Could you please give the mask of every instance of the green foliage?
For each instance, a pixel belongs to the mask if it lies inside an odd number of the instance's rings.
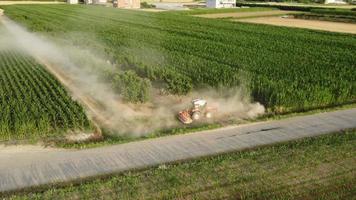
[[[90,127],[90,123],[82,107],[76,102],[72,100],[70,96],[56,79],[50,74],[40,65],[31,58],[21,53],[9,51],[0,51],[0,140],[20,139],[24,139],[47,136],[64,130],[85,129]]]
[[[346,9],[339,9],[331,8],[325,9],[327,8],[322,9],[318,8],[320,9],[311,9],[310,12],[303,13],[297,14],[294,15],[295,18],[304,19],[317,20],[330,21],[337,22],[352,23],[356,23],[356,12]]]
[[[239,2],[238,1],[237,6],[241,6],[258,7],[275,8],[277,8],[281,10],[285,10],[300,11],[304,11],[309,12],[311,10],[316,8],[316,6],[310,5],[312,6],[307,6],[303,5],[299,6],[300,5],[286,5],[268,4],[250,3],[243,2]],[[325,2],[322,0],[320,0],[320,2]],[[309,0],[305,0],[307,1]]]
[[[124,100],[127,101],[136,103],[139,102],[145,102],[149,100],[149,94],[151,86],[151,84],[149,80],[140,78],[134,71],[126,71],[122,73],[115,73],[113,76],[112,85],[115,90],[119,92],[118,93],[122,95]]]
[[[122,69],[135,71],[139,76],[150,79],[153,85],[158,85],[173,93],[184,94],[195,88],[204,86],[221,87],[231,87],[240,86],[243,74],[248,74],[249,83],[242,83],[249,86],[253,99],[262,103],[271,110],[281,112],[307,109],[356,101],[356,37],[352,35],[261,25],[249,24],[201,18],[189,16],[184,12],[167,12],[155,13],[113,9],[101,7],[60,5],[14,5],[5,7],[5,13],[12,19],[25,25],[31,30],[49,34],[53,36],[62,37],[68,33],[75,32],[92,33],[105,47],[105,51]],[[90,41],[82,46],[86,48]]]
[[[320,14],[335,15],[349,16],[353,16],[356,17],[356,12],[354,11],[349,10],[345,9],[313,9],[309,12]]]
[[[338,15],[328,14],[310,13],[301,13],[299,14],[295,14],[294,17],[300,19],[316,20],[331,21],[335,22],[352,23],[356,23],[356,14],[355,16],[349,15]]]
[[[155,8],[156,6],[152,4],[150,4],[146,2],[141,2],[140,4],[142,9],[143,8]]]

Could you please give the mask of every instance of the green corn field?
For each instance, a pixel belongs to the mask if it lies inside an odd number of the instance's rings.
[[[99,42],[104,45],[103,51],[111,57],[113,62],[121,67],[117,70],[127,69],[134,70],[141,77],[148,78],[153,82],[163,82],[162,87],[175,94],[185,94],[194,89],[204,87],[235,87],[241,84],[248,85],[252,97],[266,106],[269,110],[278,112],[295,111],[352,102],[356,101],[356,36],[316,31],[239,23],[219,20],[203,19],[188,15],[184,12],[151,13],[95,7],[59,5],[53,6],[37,5],[25,6],[18,5],[6,7],[5,13],[12,19],[24,25],[32,31],[44,33],[56,37],[67,36],[74,45],[95,49],[95,42]],[[98,41],[92,42],[84,37],[87,33],[95,35]],[[71,32],[82,32],[83,37],[70,35]]]
[[[45,70],[43,66],[39,64],[32,58],[22,53],[11,51],[6,51],[2,50],[0,53],[0,140],[21,139],[44,137],[66,130],[86,129],[90,127],[90,123],[82,107],[77,102],[72,100],[70,96],[56,79]]]

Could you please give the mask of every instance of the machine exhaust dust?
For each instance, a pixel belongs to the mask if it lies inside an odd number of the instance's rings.
[[[190,107],[193,99],[201,98],[216,109],[212,118],[202,119],[207,122],[217,121],[231,117],[236,118],[252,118],[264,113],[265,109],[261,104],[251,102],[248,92],[242,87],[231,89],[205,89],[194,91],[185,96],[165,95],[160,94],[159,89],[153,88],[151,92],[151,102],[138,104],[125,103],[120,95],[111,88],[111,85],[103,80],[100,70],[106,69],[111,70],[119,70],[113,66],[104,55],[98,55],[94,50],[79,48],[66,42],[64,38],[60,39],[52,39],[38,34],[32,33],[9,19],[2,17],[2,23],[6,28],[6,30],[0,30],[0,49],[5,47],[9,50],[23,51],[32,56],[44,65],[68,90],[74,99],[79,101],[86,109],[91,119],[101,126],[111,130],[112,134],[125,134],[135,136],[144,135],[156,130],[182,126],[178,118],[177,113]]]

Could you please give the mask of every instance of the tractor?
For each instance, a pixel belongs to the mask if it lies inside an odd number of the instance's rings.
[[[192,107],[189,109],[184,110],[179,112],[178,115],[178,119],[184,124],[190,124],[194,121],[198,121],[199,120],[203,117],[208,118],[212,118],[213,114],[216,110],[216,108],[207,106],[207,101],[203,99],[194,99],[192,102]]]

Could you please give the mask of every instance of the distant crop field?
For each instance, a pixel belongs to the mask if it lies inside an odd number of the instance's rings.
[[[122,69],[134,70],[137,75],[143,78],[148,78],[155,86],[159,86],[174,94],[185,94],[197,88],[208,87],[224,87],[247,86],[253,99],[262,103],[271,111],[279,112],[296,111],[356,101],[356,35],[350,35],[298,29],[239,23],[210,19],[203,19],[186,15],[186,12],[172,12],[152,13],[91,6],[49,5],[16,5],[12,6],[3,6],[6,15],[29,28],[31,31],[43,33],[55,37],[80,32],[83,37],[73,36],[66,38],[74,44],[86,48],[94,48],[97,41],[104,46],[103,51]],[[86,35],[94,36],[98,41],[87,40]]]
[[[45,70],[43,66],[39,64],[32,58],[24,54],[17,52],[0,50],[0,140],[21,139],[26,139],[39,137],[43,137],[66,130],[82,130],[90,127],[90,123],[82,107],[77,102],[72,100],[70,96],[56,79]]]

